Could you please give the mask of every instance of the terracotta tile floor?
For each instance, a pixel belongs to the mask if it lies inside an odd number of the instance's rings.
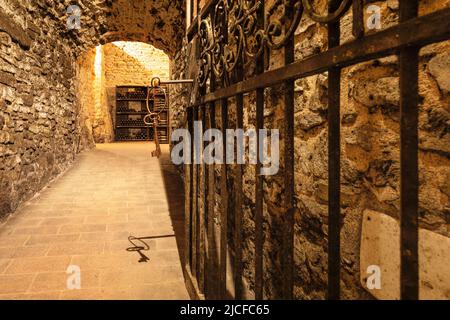
[[[161,159],[151,158],[152,143],[117,143],[100,145],[95,149],[81,154],[72,168],[53,182],[36,197],[24,205],[4,224],[0,226],[0,300],[5,299],[189,299],[184,284],[180,258],[183,238],[183,219],[184,203],[182,183],[170,162],[168,148],[163,146],[164,153]],[[151,249],[143,253],[151,259],[146,263],[139,263],[139,253],[125,250],[131,246],[127,239],[131,235],[138,237],[156,237],[146,241]],[[81,271],[81,290],[67,290],[67,281],[69,276],[66,272],[70,265],[79,266]]]

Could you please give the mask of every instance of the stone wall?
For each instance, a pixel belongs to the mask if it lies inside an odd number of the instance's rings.
[[[342,260],[342,280],[341,287],[343,298],[352,299],[369,298],[359,282],[360,276],[360,251],[362,218],[365,210],[369,209],[399,219],[400,136],[399,127],[399,92],[398,63],[396,57],[388,57],[352,66],[343,70],[341,81],[341,166],[341,208],[343,225],[341,230]],[[326,289],[327,247],[326,239],[327,233],[327,127],[326,123],[327,105],[327,83],[326,73],[296,81],[296,135],[295,148],[296,170],[296,197],[299,210],[296,219],[296,247],[295,258],[297,270],[295,294],[299,299],[324,298]],[[420,121],[419,125],[420,227],[449,237],[449,217],[450,201],[446,183],[450,170],[449,102],[450,98],[441,74],[450,74],[449,54],[450,42],[443,42],[422,49],[419,67],[420,73]],[[298,59],[326,48],[326,33],[324,28],[306,20],[300,27],[297,33],[296,55]],[[381,8],[382,29],[392,26],[398,22],[398,1],[372,1]],[[447,6],[449,1],[422,1],[420,8],[421,15]],[[350,25],[351,18],[350,13],[343,21],[342,42],[352,40]],[[440,78],[433,67],[436,63],[440,65]]]
[[[46,15],[38,1],[23,1],[1,0],[0,5],[0,218],[15,210],[21,202],[31,197],[51,179],[70,165],[78,152],[88,145],[89,135],[79,123],[79,111],[76,102],[74,77],[76,73],[76,68],[71,41],[59,36],[57,30],[57,22]]]
[[[159,50],[148,44],[137,42],[114,42],[104,46],[106,78],[106,87],[113,87],[119,85],[129,85],[148,86],[154,76],[163,79],[169,79],[169,57],[161,50]]]
[[[103,51],[94,49],[85,53],[78,58],[77,65],[78,69],[77,78],[77,95],[80,106],[82,123],[85,126],[95,142],[103,142],[110,137],[111,128],[108,131],[104,121],[107,120],[107,113],[102,112],[102,105],[106,105],[102,99],[103,95],[104,72],[102,68],[95,70],[96,60],[103,66]]]
[[[363,212],[368,209],[399,219],[399,101],[398,64],[395,56],[359,64],[345,69],[342,74],[341,119],[342,133],[341,156],[342,222],[342,275],[341,290],[344,299],[369,299],[373,297],[361,286],[359,257]],[[295,299],[325,299],[327,283],[327,206],[328,202],[327,103],[327,73],[295,81],[295,196],[297,211],[295,218]],[[420,65],[420,153],[420,227],[450,237],[450,205],[448,183],[450,172],[450,111],[449,107],[450,41],[425,47],[421,52]],[[284,169],[281,165],[280,172],[275,176],[264,178],[264,227],[265,233],[264,256],[264,293],[266,298],[279,298],[282,271],[280,261],[283,215],[282,204],[284,196]],[[244,220],[243,224],[244,272],[250,297],[254,287],[254,243],[255,169],[253,165],[244,165]],[[296,33],[296,59],[302,59],[327,49],[327,29],[304,17]],[[281,130],[280,152],[282,165],[284,146],[284,108],[283,85],[265,90],[265,128]],[[381,8],[383,29],[398,23],[398,1],[370,1]],[[229,249],[232,261],[234,247],[232,237],[234,213],[234,167],[230,166],[227,188],[229,192]],[[244,96],[244,130],[255,126],[255,93]],[[196,55],[194,42],[185,46],[186,56],[183,63],[176,63],[173,75],[188,74]],[[422,15],[450,5],[448,0],[421,1],[420,11]],[[352,41],[351,28],[352,17],[350,12],[342,21],[342,42]],[[180,128],[185,126],[185,107],[190,96],[184,96],[176,105]],[[273,69],[283,65],[283,50],[272,52],[268,68]],[[216,202],[214,214],[218,216],[222,207],[219,185],[220,169],[216,167]],[[235,102],[229,98],[229,128],[235,126]],[[216,104],[216,123],[220,125],[220,107]],[[252,77],[252,65],[247,68],[246,76]],[[270,7],[272,1],[266,1],[266,9]],[[325,9],[324,1],[317,1]],[[199,201],[202,210],[202,199],[200,194]],[[230,278],[234,272],[229,268]],[[202,166],[199,175],[204,174]]]
[[[182,128],[186,127],[187,120],[185,111],[191,98],[191,94],[193,87],[192,85],[182,84],[170,86],[170,107],[171,125],[173,129]],[[193,48],[191,44],[184,43],[183,47],[179,51],[171,61],[170,66],[170,73],[171,79],[195,79],[196,75],[195,69],[196,63],[194,56],[191,52]]]

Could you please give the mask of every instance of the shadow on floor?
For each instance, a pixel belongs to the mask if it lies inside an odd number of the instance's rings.
[[[184,232],[185,234],[184,225],[184,186],[182,178],[174,165],[172,164],[168,145],[162,145],[162,154],[158,160],[165,191],[167,198],[166,200],[168,205],[169,214],[173,229],[173,234],[159,234],[132,236],[128,238],[130,245],[127,251],[132,252],[136,252],[138,255],[139,262],[145,263],[150,261],[150,247],[148,243],[152,240],[175,237],[181,265],[184,265]],[[152,144],[149,150],[149,157],[154,147]]]
[[[184,215],[185,205],[184,184],[182,179],[174,164],[172,163],[168,144],[164,149],[164,151],[159,160],[162,175],[165,189],[168,198],[167,200],[169,208],[170,218],[171,219],[175,235],[178,249],[181,265],[184,266],[185,260],[185,238]]]

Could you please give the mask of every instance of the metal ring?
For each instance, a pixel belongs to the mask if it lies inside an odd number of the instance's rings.
[[[151,81],[152,87],[160,87],[161,83],[161,79],[158,77],[154,77]]]
[[[151,126],[149,125],[153,125],[154,121],[159,117],[158,114],[152,113],[145,115],[144,118],[144,122],[145,124]]]

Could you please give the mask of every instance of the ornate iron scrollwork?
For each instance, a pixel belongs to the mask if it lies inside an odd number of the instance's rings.
[[[211,53],[214,43],[211,32],[211,26],[209,20],[203,20],[200,22],[198,34],[199,36],[200,46],[202,50],[200,54],[200,58],[198,63],[199,65],[198,81],[200,87],[204,87],[209,77],[210,71],[212,64],[212,58]]]
[[[322,15],[317,14],[313,7],[313,6],[310,1],[311,0],[302,0],[303,7],[305,12],[308,16],[308,17],[314,21],[321,23],[327,23],[334,22],[341,18],[348,10],[352,4],[352,0],[342,0],[340,5],[336,11],[327,14],[322,16]],[[356,0],[359,1],[361,0]]]
[[[213,72],[218,79],[230,76],[239,63],[245,64],[250,61],[254,61],[261,55],[265,48],[275,50],[283,48],[293,36],[304,14],[314,21],[321,23],[330,23],[338,20],[349,10],[353,0],[342,0],[336,11],[321,16],[314,7],[311,0],[275,0],[265,13],[266,27],[258,25],[258,14],[261,14],[262,0],[220,0],[215,6],[210,18],[206,18],[199,23],[198,34],[201,50],[199,62],[198,80],[200,87],[204,87]]]

